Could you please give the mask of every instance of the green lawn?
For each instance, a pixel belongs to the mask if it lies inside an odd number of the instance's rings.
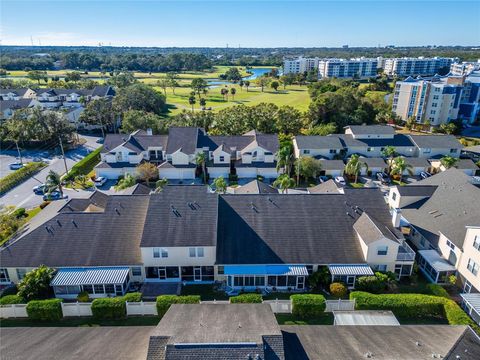
[[[216,291],[213,285],[209,284],[199,284],[197,285],[190,285],[182,286],[181,295],[200,295],[202,301],[223,300],[228,300],[229,298],[224,291]]]
[[[151,316],[135,317],[129,316],[128,318],[120,320],[96,320],[91,317],[66,318],[59,321],[49,322],[34,321],[29,319],[4,319],[0,320],[0,327],[82,327],[105,326],[156,326],[161,319],[157,316]]]
[[[230,94],[227,101],[220,93],[221,87],[214,87],[210,89],[205,97],[207,102],[206,107],[212,107],[213,110],[220,110],[229,107],[241,104],[252,106],[263,102],[276,104],[277,106],[288,105],[292,106],[301,111],[306,111],[310,103],[310,98],[306,86],[288,86],[286,90],[281,89],[277,92],[269,88],[265,88],[263,93],[260,87],[250,86],[247,93],[246,87],[242,89],[237,85],[228,85],[228,89],[235,88],[236,93],[234,97]],[[171,89],[167,89],[167,103],[171,109],[171,113],[175,114],[184,110],[192,110],[191,105],[189,103],[189,99],[192,89],[188,87],[177,87],[174,95]],[[197,98],[197,102],[194,106],[195,111],[201,111]],[[155,87],[159,91],[163,91],[161,88]]]
[[[291,314],[285,314],[275,314],[277,321],[279,325],[333,325],[334,319],[333,313],[324,313],[319,317],[307,319],[301,319],[296,317]]]
[[[27,215],[28,216],[24,219],[28,222],[29,221],[35,216],[42,210],[40,207],[37,207],[26,211]]]

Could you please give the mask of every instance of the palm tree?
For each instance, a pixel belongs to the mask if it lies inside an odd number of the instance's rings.
[[[195,96],[190,96],[189,99],[189,103],[192,107],[192,112],[194,112],[194,106],[196,102]]]
[[[368,172],[368,166],[365,162],[360,160],[360,156],[356,154],[353,154],[345,166],[345,173],[350,176],[355,176],[355,182],[356,184],[358,180],[358,176],[361,171],[362,168],[366,168]]]
[[[399,156],[393,159],[391,168],[390,175],[399,175],[400,177],[400,182],[402,182],[404,172],[407,171],[411,176],[413,173],[412,168],[413,168],[411,164],[406,163],[405,158]]]
[[[244,84],[246,88],[248,93],[248,89],[250,85],[250,81],[246,80],[244,83]]]
[[[457,163],[458,159],[455,158],[447,155],[448,156],[443,156],[440,160],[441,165],[447,169],[451,168],[452,167]]]
[[[46,185],[49,193],[53,192],[53,191],[58,189],[58,190],[63,198],[63,190],[61,178],[60,174],[59,174],[52,170],[50,170],[46,178]]]
[[[236,90],[233,86],[230,90],[230,92],[232,96],[232,100],[234,101],[234,97],[236,93]]]
[[[290,146],[284,146],[278,150],[276,154],[277,160],[277,173],[283,166],[284,172],[284,174],[290,175],[291,167],[292,165],[294,160],[294,156],[292,150]]]
[[[164,178],[157,181],[156,180],[155,189],[155,193],[158,193],[162,191],[164,187],[168,184],[168,179]]]
[[[201,167],[202,168],[203,178],[205,184],[207,183],[206,176],[206,164],[207,158],[205,152],[200,152],[196,154],[196,158],[195,159],[197,166]]]
[[[82,174],[75,177],[75,182],[77,182],[81,187],[85,189],[87,185],[88,181],[88,176]]]
[[[290,178],[288,174],[282,174],[274,181],[273,186],[276,187],[281,190],[282,193],[285,193],[289,188],[293,188],[295,185],[295,180],[291,178]]]
[[[201,98],[200,101],[200,105],[203,109],[206,105],[206,101],[205,98]]]
[[[396,148],[393,146],[389,146],[391,145],[387,146],[382,150],[382,155],[387,158],[388,158],[388,173],[390,173],[391,169],[391,164],[393,160],[393,158],[397,155]]]
[[[226,192],[227,184],[223,177],[219,176],[221,177],[216,178],[214,181],[215,192],[218,193],[224,194]]]

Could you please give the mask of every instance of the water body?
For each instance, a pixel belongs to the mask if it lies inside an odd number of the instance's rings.
[[[252,68],[254,69],[250,69],[251,75],[249,75],[245,77],[243,77],[243,80],[250,80],[248,81],[254,80],[266,73],[270,72],[273,68]],[[232,83],[234,82],[215,79],[215,80],[208,81],[208,85],[211,87],[217,87],[221,85],[225,85],[234,84]]]

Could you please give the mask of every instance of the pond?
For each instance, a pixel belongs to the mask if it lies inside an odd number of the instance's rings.
[[[243,77],[243,80],[250,80],[248,81],[254,80],[259,77],[266,73],[270,72],[273,68],[252,68],[251,70],[250,68],[251,75],[249,75],[245,77]],[[212,87],[217,87],[220,85],[225,85],[232,84],[232,82],[230,81],[224,81],[216,79],[210,81],[208,81],[208,85]]]

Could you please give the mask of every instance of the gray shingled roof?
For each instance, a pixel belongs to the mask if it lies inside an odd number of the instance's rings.
[[[242,186],[240,186],[234,189],[234,193],[237,194],[274,194],[279,193],[277,189],[269,185],[264,183],[257,180],[254,180]]]
[[[345,163],[341,160],[334,160],[324,159],[320,159],[321,166],[321,170],[344,170],[345,166]]]
[[[353,227],[362,239],[365,244],[369,244],[385,238],[395,241],[397,238],[392,231],[386,225],[381,223],[377,221],[367,214],[367,212],[363,212],[354,224]]]
[[[387,167],[387,165],[384,159],[379,157],[377,158],[372,158],[362,157],[360,160],[365,163],[366,163],[369,169],[374,168],[383,168]]]
[[[470,159],[458,159],[455,165],[455,168],[460,169],[468,169],[477,170],[480,168]]]
[[[463,148],[463,145],[458,141],[454,135],[409,135],[414,144],[420,148]]]
[[[350,125],[345,128],[350,128],[350,129],[354,134],[363,135],[373,134],[378,135],[391,135],[395,134],[395,130],[392,126],[380,125]]]
[[[295,140],[299,149],[342,149],[344,147],[338,138],[334,136],[305,136],[299,135],[295,137]]]
[[[197,148],[198,139],[203,135],[203,130],[196,127],[170,127],[168,137],[166,151],[169,155],[173,153],[180,149],[184,153],[189,154],[193,154]]]
[[[312,194],[333,193],[338,193],[340,192],[338,187],[333,179],[329,179],[329,180],[323,183],[321,183],[313,187],[308,188],[308,192]]]
[[[31,99],[21,99],[17,100],[0,100],[0,111],[4,111],[8,109],[14,110],[28,108],[31,104],[33,100]]]
[[[406,185],[408,186],[395,186],[401,196],[406,196],[425,197],[429,197],[436,191],[437,187],[436,185],[424,185],[410,186]]]

